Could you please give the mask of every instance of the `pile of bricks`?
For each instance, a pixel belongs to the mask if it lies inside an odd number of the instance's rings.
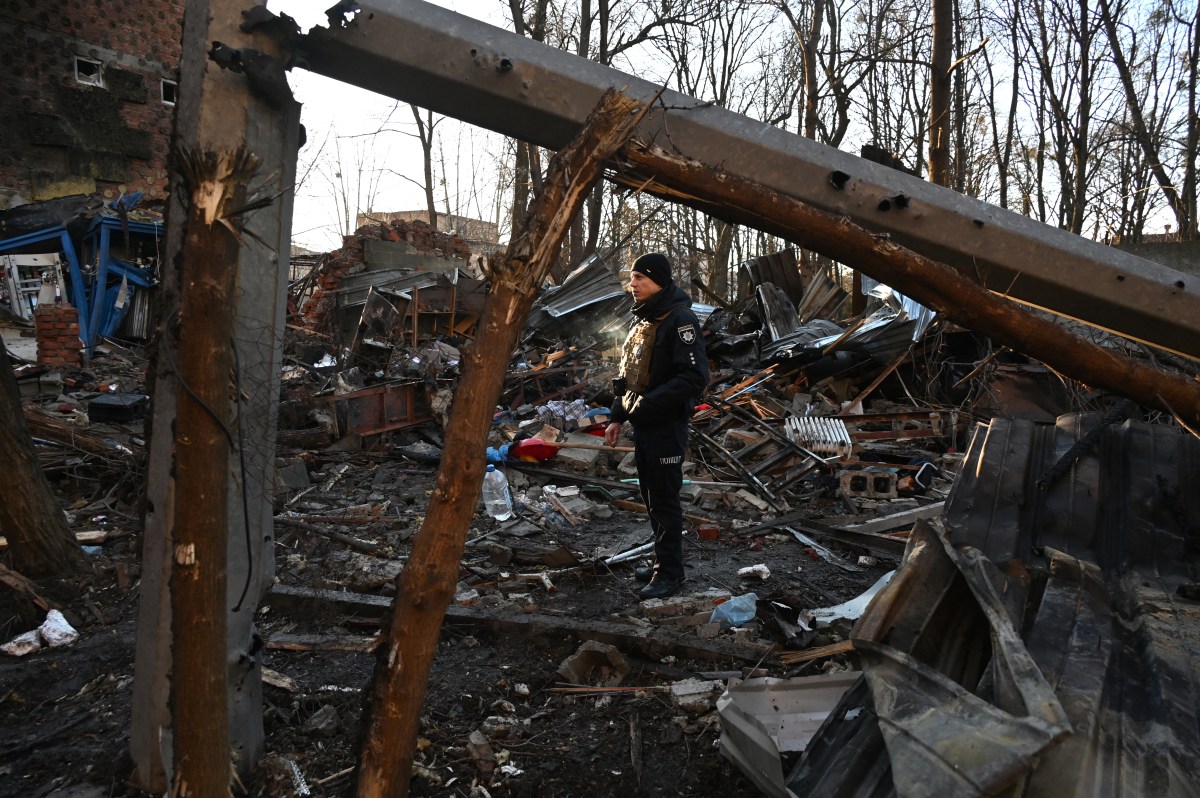
[[[344,237],[342,248],[330,253],[321,267],[313,293],[301,311],[304,325],[310,329],[321,331],[330,323],[336,303],[336,292],[344,276],[361,269],[364,261],[364,239],[376,239],[408,243],[418,255],[435,255],[466,260],[472,256],[467,242],[458,235],[434,230],[428,223],[418,220],[408,221],[397,220],[390,222],[365,225],[357,229],[353,235]]]
[[[80,366],[83,345],[79,335],[78,313],[76,308],[69,304],[40,304],[35,309],[35,327],[37,346],[38,364]]]

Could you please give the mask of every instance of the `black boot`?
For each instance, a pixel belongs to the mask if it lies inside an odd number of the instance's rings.
[[[641,599],[653,599],[666,598],[680,591],[685,580],[682,575],[676,576],[669,575],[660,571],[655,574],[647,585],[640,590],[638,594]]]

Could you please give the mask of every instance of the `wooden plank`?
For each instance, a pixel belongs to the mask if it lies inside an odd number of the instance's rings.
[[[595,640],[613,645],[625,652],[656,659],[669,655],[720,662],[732,659],[769,665],[777,662],[774,645],[767,643],[742,643],[721,639],[702,639],[691,636],[681,637],[678,627],[663,629],[605,621],[593,621],[531,613],[522,615],[511,610],[478,608],[451,604],[447,611],[444,623],[484,625],[499,635],[552,636],[570,634],[582,641]],[[273,608],[280,610],[308,605],[335,606],[341,611],[361,616],[381,617],[391,604],[389,598],[345,591],[309,589],[277,584],[272,588],[269,600]]]
[[[613,499],[612,504],[619,508],[637,512],[647,513],[648,509],[645,504],[623,499]],[[719,523],[717,520],[704,516],[684,512],[683,515],[684,519],[698,524],[710,525]]]
[[[108,533],[103,530],[92,530],[74,532],[76,541],[81,545],[99,545],[107,540]],[[0,550],[4,550],[9,545],[6,537],[0,535]]]
[[[852,641],[846,640],[824,646],[815,647],[798,651],[790,651],[780,652],[778,656],[781,663],[788,666],[833,656],[852,653],[854,649]]]
[[[927,519],[940,515],[946,502],[940,501],[933,504],[904,511],[854,524],[834,527],[843,531],[872,534],[887,531],[911,524],[920,519]]]
[[[276,634],[269,637],[266,641],[267,649],[294,651],[334,651],[363,653],[375,650],[381,639],[378,634],[370,637],[341,635],[328,635]]]

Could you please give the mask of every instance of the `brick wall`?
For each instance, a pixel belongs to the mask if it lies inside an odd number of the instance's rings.
[[[140,0],[136,3],[114,4],[105,0],[0,0],[0,63],[4,76],[4,90],[0,92],[0,162],[0,208],[72,194],[97,192],[114,198],[122,191],[141,191],[151,200],[165,198],[167,180],[166,161],[175,106],[162,103],[162,79],[177,80],[182,30],[183,0]],[[100,62],[102,86],[87,85],[76,80],[76,57]]]
[[[80,339],[77,309],[70,304],[40,304],[34,310],[34,318],[37,347],[37,360],[39,364],[50,365],[80,365],[83,345]]]

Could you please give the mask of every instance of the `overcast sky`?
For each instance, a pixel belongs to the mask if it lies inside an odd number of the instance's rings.
[[[340,146],[343,164],[349,165],[372,140],[365,136],[379,129],[391,114],[391,127],[414,131],[411,111],[406,105],[395,110],[395,100],[294,68],[289,77],[296,99],[302,103],[302,118],[309,139],[300,154],[301,182],[297,189],[293,218],[293,243],[319,252],[341,247],[336,201],[327,176],[316,169],[302,173],[320,149],[325,173],[336,159],[333,152]],[[379,179],[373,210],[403,210],[424,208],[425,202],[418,183],[422,178],[420,149],[415,139],[401,132],[375,136],[374,145],[364,157],[375,168],[388,170]],[[269,0],[268,7],[277,13],[285,13],[297,20],[302,30],[328,25],[324,12],[336,0]],[[503,0],[435,0],[431,3],[503,27],[506,4]],[[459,136],[458,129],[448,121],[437,128],[445,140]]]

